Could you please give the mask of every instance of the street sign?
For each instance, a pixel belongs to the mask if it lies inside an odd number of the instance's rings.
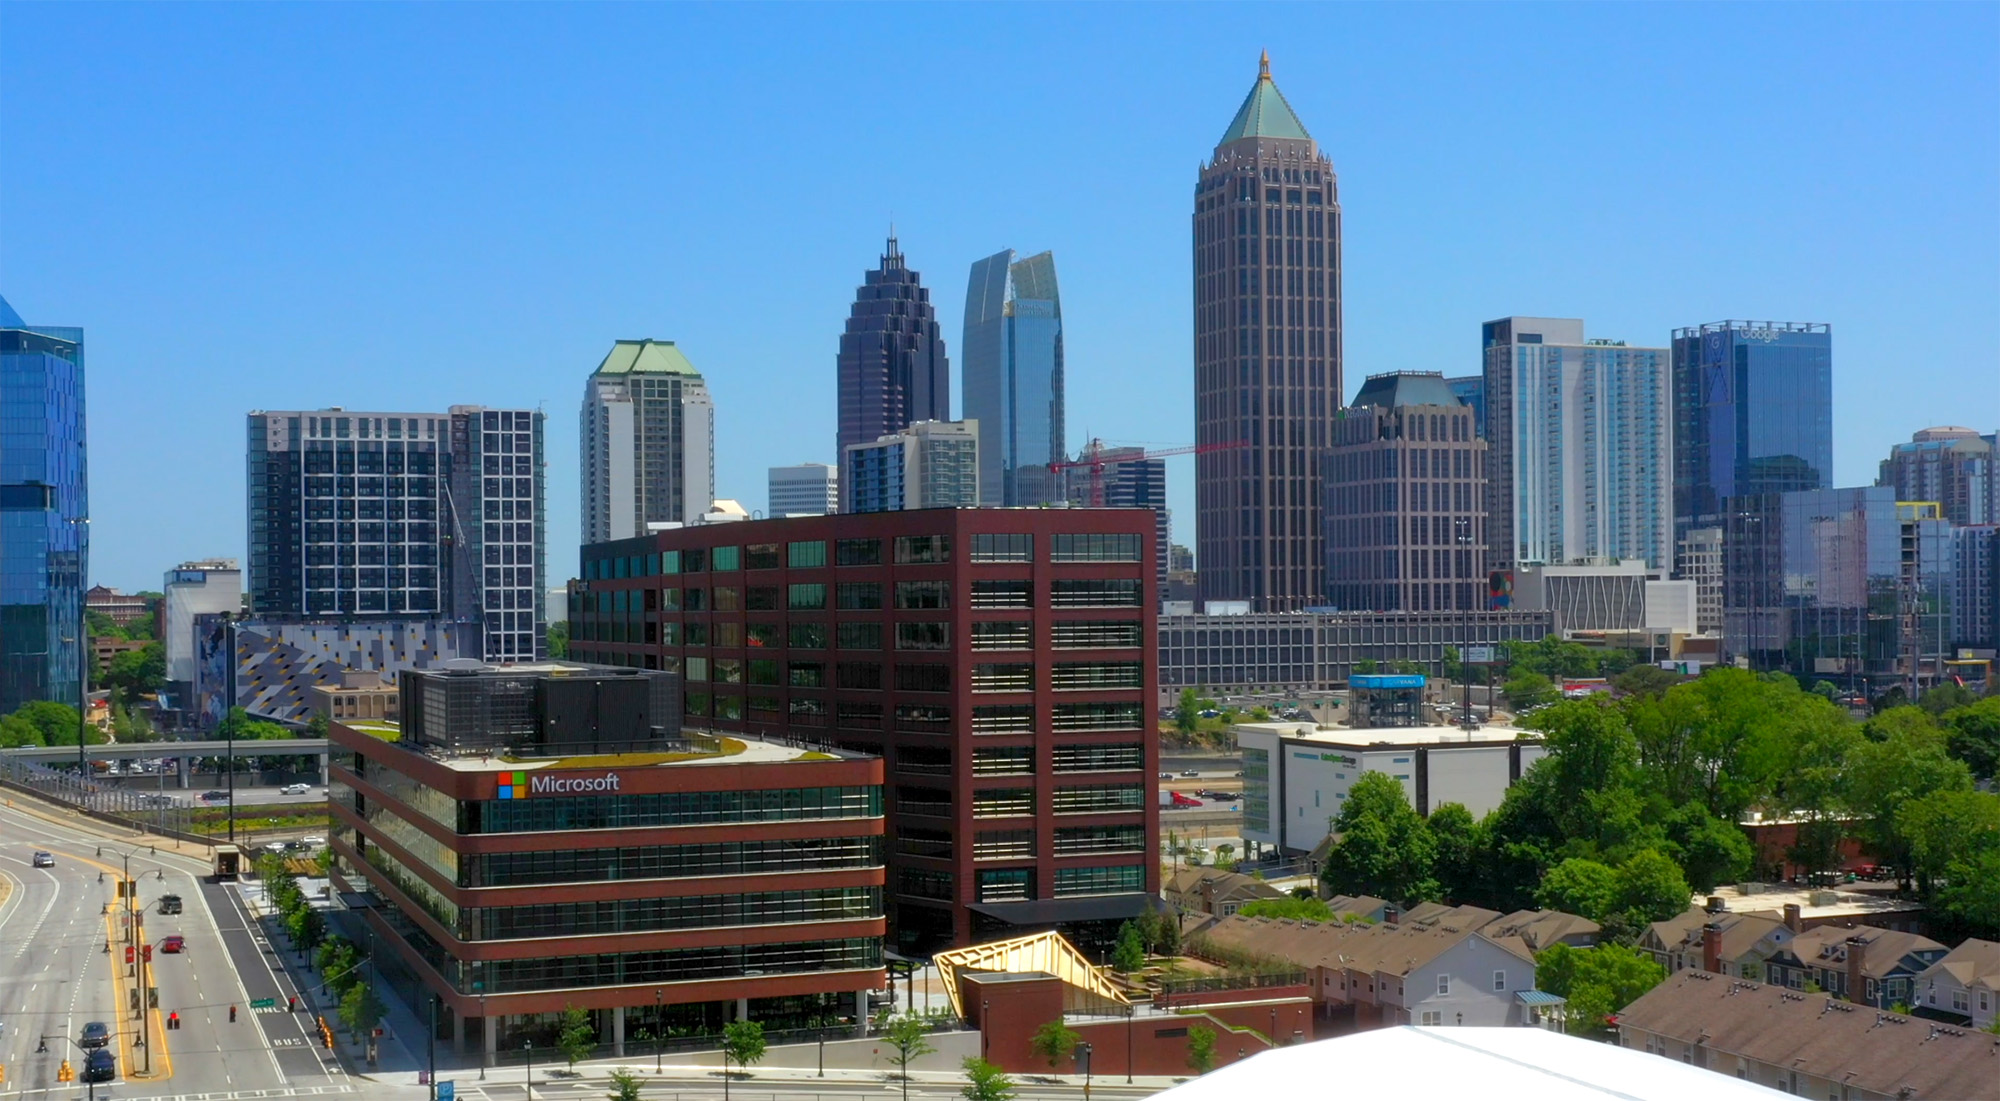
[[[252,999],[249,1004],[249,1008],[256,1009],[275,1008],[275,998]]]
[[[436,1101],[455,1101],[455,1082],[451,1080],[444,1080],[436,1083]]]

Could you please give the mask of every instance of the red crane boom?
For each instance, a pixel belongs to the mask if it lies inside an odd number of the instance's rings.
[[[1104,507],[1104,474],[1108,466],[1150,459],[1190,454],[1203,454],[1248,446],[1248,441],[1234,441],[1186,446],[1144,451],[1120,456],[1110,456],[1106,454],[1107,449],[1101,439],[1093,439],[1078,459],[1050,463],[1049,468],[1052,474],[1070,469],[1085,468],[1089,470],[1089,503],[1091,507]]]

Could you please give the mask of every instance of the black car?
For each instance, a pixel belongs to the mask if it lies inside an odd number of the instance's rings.
[[[228,799],[228,792],[219,790],[211,790],[203,793],[200,797],[203,801],[211,802],[215,801]]]
[[[107,1050],[100,1049],[89,1052],[81,1076],[82,1081],[89,1083],[113,1081],[116,1076],[114,1056]]]
[[[183,901],[180,895],[169,894],[159,897],[159,913],[166,915],[174,915],[183,913]]]
[[[101,1049],[107,1046],[110,1040],[110,1030],[104,1022],[95,1021],[85,1024],[78,1044],[85,1049]]]

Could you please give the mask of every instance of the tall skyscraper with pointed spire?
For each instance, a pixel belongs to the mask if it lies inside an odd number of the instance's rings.
[[[1266,54],[1256,82],[1199,175],[1193,216],[1196,440],[1213,449],[1197,455],[1197,531],[1199,591],[1203,600],[1246,600],[1259,611],[1291,610],[1324,602],[1325,582],[1321,457],[1332,443],[1331,426],[1342,399],[1341,226],[1335,172],[1274,83]]]
[[[840,340],[837,362],[839,419],[836,454],[843,454],[850,444],[871,443],[921,420],[950,420],[949,363],[932,302],[918,272],[907,268],[892,228],[879,268],[866,272]]]

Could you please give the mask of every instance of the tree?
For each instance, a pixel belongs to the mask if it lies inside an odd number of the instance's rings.
[[[1545,706],[1555,701],[1558,697],[1552,681],[1546,676],[1538,672],[1528,671],[1514,676],[1503,685],[1502,692],[1509,704],[1517,713],[1535,707]]]
[[[1111,963],[1117,970],[1127,973],[1137,972],[1145,966],[1146,958],[1144,938],[1137,925],[1129,920],[1121,925],[1117,942],[1111,957]]]
[[[2000,696],[1994,696],[1946,713],[1941,720],[1947,731],[1947,750],[1954,757],[1964,762],[1976,779],[1991,780],[2000,774]]]
[[[754,1021],[735,1021],[725,1025],[722,1048],[725,1059],[725,1078],[727,1074],[727,1060],[734,1060],[740,1068],[746,1069],[760,1061],[766,1053],[767,1045],[762,1024]]]
[[[558,1022],[559,1029],[557,1046],[564,1054],[572,1071],[577,1061],[587,1057],[595,1046],[596,1038],[595,1024],[588,1010],[574,1005],[566,1005]]]
[[[1870,722],[1885,721],[1880,736],[1858,744],[1846,759],[1846,803],[1861,818],[1860,831],[1865,844],[1882,862],[1897,870],[1900,878],[1908,885],[1912,861],[1909,842],[1898,827],[1898,813],[1904,805],[1936,793],[1970,789],[1971,775],[1964,763],[1947,755],[1944,735],[1920,710],[1900,707],[1883,713]]]
[[[892,1061],[896,1064],[904,1081],[904,1093],[907,1097],[908,1083],[908,1067],[915,1060],[936,1050],[928,1038],[928,1026],[922,1018],[914,1014],[904,1014],[891,1018],[883,1038],[893,1049]]]
[[[1179,697],[1176,712],[1176,727],[1183,735],[1194,735],[1198,730],[1201,701],[1198,693],[1193,686],[1183,688]]]
[[[1977,703],[1979,697],[1969,690],[1953,682],[1946,682],[1935,686],[1923,693],[1917,703],[1920,708],[1935,719],[1940,718],[1950,711]]]
[[[326,738],[328,734],[329,720],[324,713],[316,711],[307,722],[306,735],[311,738]]]
[[[163,645],[153,641],[140,649],[121,652],[114,657],[103,678],[103,683],[128,703],[142,694],[157,692],[165,684],[165,658]]]
[[[612,1071],[609,1077],[611,1092],[606,1095],[609,1101],[641,1101],[641,1088],[643,1080],[626,1068],[617,1068]]]
[[[382,1020],[385,1010],[371,983],[364,980],[357,980],[347,990],[339,1002],[338,1015],[352,1033],[366,1035]]]
[[[1618,870],[1596,861],[1571,857],[1550,869],[1543,878],[1535,894],[1536,904],[1541,907],[1576,914],[1602,924],[1618,908],[1621,883]]]
[[[1626,696],[1659,696],[1679,682],[1679,677],[1655,665],[1634,664],[1612,679],[1613,688]]]
[[[1013,1080],[995,1065],[981,1058],[975,1056],[964,1058],[962,1065],[967,1081],[960,1094],[968,1101],[1011,1101],[1015,1097]]]
[[[1339,839],[1330,851],[1321,877],[1330,894],[1372,895],[1401,904],[1434,897],[1438,889],[1432,874],[1435,845],[1425,824],[1409,802],[1401,783],[1384,773],[1369,771],[1357,778],[1339,814],[1332,821]]]
[[[1425,822],[1436,846],[1432,873],[1443,901],[1461,902],[1479,893],[1481,877],[1480,850],[1482,843],[1479,827],[1464,804],[1449,802],[1435,808]]]
[[[1693,891],[1705,894],[1721,883],[1740,881],[1748,872],[1755,858],[1754,850],[1742,829],[1713,815],[1700,803],[1691,801],[1672,814],[1665,824],[1667,836],[1675,857]]]
[[[1213,1029],[1198,1025],[1192,1025],[1188,1031],[1188,1046],[1187,1065],[1198,1075],[1205,1074],[1214,1067],[1216,1060],[1216,1046],[1217,1034]]]
[[[76,745],[80,723],[78,709],[68,704],[46,700],[38,700],[21,705],[11,716],[33,726],[41,736],[40,744],[49,746]]]
[[[1574,1034],[1589,1034],[1604,1028],[1608,1019],[1664,979],[1666,970],[1640,949],[1605,943],[1593,948],[1580,949],[1559,943],[1537,955],[1536,988],[1567,999],[1567,1029]]]
[[[1628,923],[1636,928],[1686,912],[1692,893],[1679,866],[1671,859],[1655,850],[1648,849],[1635,854],[1620,866],[1617,873],[1618,887],[1616,909],[1626,915]]]
[[[1063,1060],[1070,1058],[1081,1039],[1080,1034],[1068,1027],[1062,1017],[1041,1026],[1031,1038],[1031,1050],[1047,1061],[1052,1073]]]
[[[31,747],[46,745],[45,736],[40,728],[34,723],[16,714],[11,714],[0,718],[0,748]]]
[[[1243,916],[1318,922],[1331,921],[1335,916],[1328,903],[1315,897],[1306,898],[1260,899],[1243,905],[1237,912]]]
[[[1914,878],[1919,896],[1933,906],[1933,919],[1953,932],[1990,939],[2000,932],[2000,883],[1995,882],[1993,872],[2000,867],[2000,795],[1974,791],[1939,792],[1904,805],[1898,813],[1898,830],[1909,844]]]
[[[549,659],[560,660],[566,658],[570,639],[569,623],[565,620],[549,622],[546,633],[546,640]]]

